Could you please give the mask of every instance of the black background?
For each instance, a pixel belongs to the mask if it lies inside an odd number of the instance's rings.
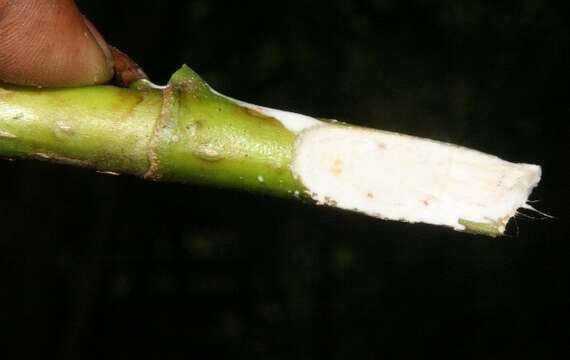
[[[134,57],[157,83],[164,83],[181,64],[186,62],[221,92],[254,103],[452,142],[498,155],[511,161],[543,165],[543,180],[532,196],[538,208],[557,217],[552,220],[532,220],[519,216],[508,228],[509,237],[495,239],[458,233],[445,228],[381,221],[354,214],[246,193],[193,186],[152,183],[130,177],[112,177],[85,170],[28,161],[0,162],[0,349],[18,355],[2,358],[129,359],[245,358],[250,359],[403,359],[426,358],[497,359],[563,359],[570,339],[570,246],[568,233],[569,35],[566,13],[551,2],[532,0],[491,4],[475,1],[258,1],[78,1],[82,9],[109,41]]]

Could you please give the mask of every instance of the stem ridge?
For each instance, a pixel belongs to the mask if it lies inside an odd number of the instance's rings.
[[[176,112],[178,102],[178,98],[176,88],[169,84],[161,91],[162,95],[161,109],[158,117],[157,118],[150,136],[147,154],[148,158],[148,168],[143,177],[153,181],[158,181],[161,179],[160,166],[160,158],[158,154],[158,148],[160,145],[162,137],[162,130],[168,126],[168,124],[172,122],[172,118]]]

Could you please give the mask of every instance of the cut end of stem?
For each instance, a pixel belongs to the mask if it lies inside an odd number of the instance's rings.
[[[307,188],[308,193],[316,202],[363,213],[377,218],[449,226],[457,230],[493,236],[502,235],[509,219],[516,214],[517,209],[524,206],[532,190],[540,181],[541,171],[540,166],[525,164],[514,164],[484,153],[446,143],[389,132],[353,127],[324,124],[306,130],[300,134],[296,144],[293,165],[294,176]]]

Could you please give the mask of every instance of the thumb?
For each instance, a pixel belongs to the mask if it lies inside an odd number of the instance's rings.
[[[73,0],[0,0],[0,81],[22,85],[54,87],[67,86],[82,86],[108,82],[113,76],[113,57],[107,44],[92,24],[82,16]]]

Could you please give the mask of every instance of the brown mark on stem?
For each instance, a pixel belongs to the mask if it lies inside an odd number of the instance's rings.
[[[173,85],[180,90],[187,93],[192,94],[196,93],[196,83],[191,79],[188,79],[181,81],[174,84]]]
[[[143,177],[147,179],[156,181],[160,180],[160,161],[158,153],[158,148],[161,141],[161,133],[164,128],[168,127],[169,122],[173,112],[173,108],[176,102],[176,92],[175,88],[171,86],[167,86],[162,93],[162,102],[160,114],[156,121],[151,134],[147,153],[149,166]]]

